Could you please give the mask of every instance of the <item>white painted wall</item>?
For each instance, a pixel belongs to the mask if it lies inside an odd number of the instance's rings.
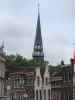
[[[50,76],[48,68],[48,66],[46,66],[45,71],[43,77],[41,77],[40,68],[41,67],[36,68],[36,73],[34,85],[34,90],[35,96],[34,100],[36,100],[36,91],[38,90],[39,91],[38,96],[38,100],[40,100],[40,93],[39,95],[41,89],[42,95],[42,100],[45,100],[46,97],[46,100],[48,100],[49,96],[48,98],[48,90],[50,90],[50,97],[51,95],[51,89],[50,80]],[[37,77],[39,77],[40,82],[40,86],[38,86],[37,82],[38,84],[37,79]],[[46,79],[47,77],[48,84],[46,84]],[[46,92],[46,96],[44,93],[44,89]]]

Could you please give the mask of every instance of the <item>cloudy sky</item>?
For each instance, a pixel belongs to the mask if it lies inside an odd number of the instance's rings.
[[[73,49],[73,44],[75,41],[75,8],[74,3],[75,5],[75,0],[39,0],[40,3],[40,7],[41,23],[42,35],[44,47],[45,59],[49,61],[52,64],[59,64],[62,59],[66,62],[64,63],[69,63],[69,59],[72,57]],[[18,53],[28,58],[29,60],[32,56],[32,54],[35,37],[36,28],[37,12],[37,2],[38,0],[0,0],[0,46],[3,40],[5,45],[5,50],[7,53],[8,54],[14,54]]]

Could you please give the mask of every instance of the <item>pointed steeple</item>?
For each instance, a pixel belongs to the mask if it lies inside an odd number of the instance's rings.
[[[40,44],[38,45],[42,45],[42,40],[41,31],[40,18],[40,14],[38,10],[38,16],[37,25],[36,32],[35,45]]]
[[[39,5],[38,3],[38,16],[37,23],[36,34],[34,46],[33,57],[34,60],[44,61],[43,45],[42,40],[41,29],[40,18]]]
[[[0,47],[0,56],[5,56],[4,47],[4,41],[3,41],[1,46]]]

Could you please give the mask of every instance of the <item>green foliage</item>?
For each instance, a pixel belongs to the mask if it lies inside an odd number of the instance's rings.
[[[54,66],[50,65],[49,66],[49,70],[51,74],[55,72],[59,72],[62,68],[61,65]]]
[[[46,62],[42,62],[31,59],[29,60],[18,54],[16,55],[8,55],[6,58],[6,65],[9,66],[23,67],[33,67],[36,66],[34,67],[41,66],[45,66]]]
[[[11,67],[24,68],[32,68],[41,67],[41,72],[43,75],[46,65],[47,64],[49,63],[46,61],[42,62],[31,59],[29,59],[29,60],[18,54],[16,55],[10,55],[6,56],[6,66]],[[61,65],[54,66],[50,65],[49,66],[49,71],[51,74],[55,72],[60,72],[62,68]]]

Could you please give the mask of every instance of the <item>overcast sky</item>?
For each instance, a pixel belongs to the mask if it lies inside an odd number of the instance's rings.
[[[41,24],[42,34],[44,49],[45,59],[49,61],[52,64],[59,64],[62,59],[66,62],[64,63],[69,63],[69,59],[72,57],[73,49],[73,44],[75,41],[75,4],[75,0],[39,0],[40,3],[40,10]],[[35,37],[37,16],[37,2],[38,0],[0,0],[0,46],[3,40],[5,45],[5,50],[7,53],[8,54],[14,54],[18,53],[28,58],[28,59],[32,58],[32,54]]]

